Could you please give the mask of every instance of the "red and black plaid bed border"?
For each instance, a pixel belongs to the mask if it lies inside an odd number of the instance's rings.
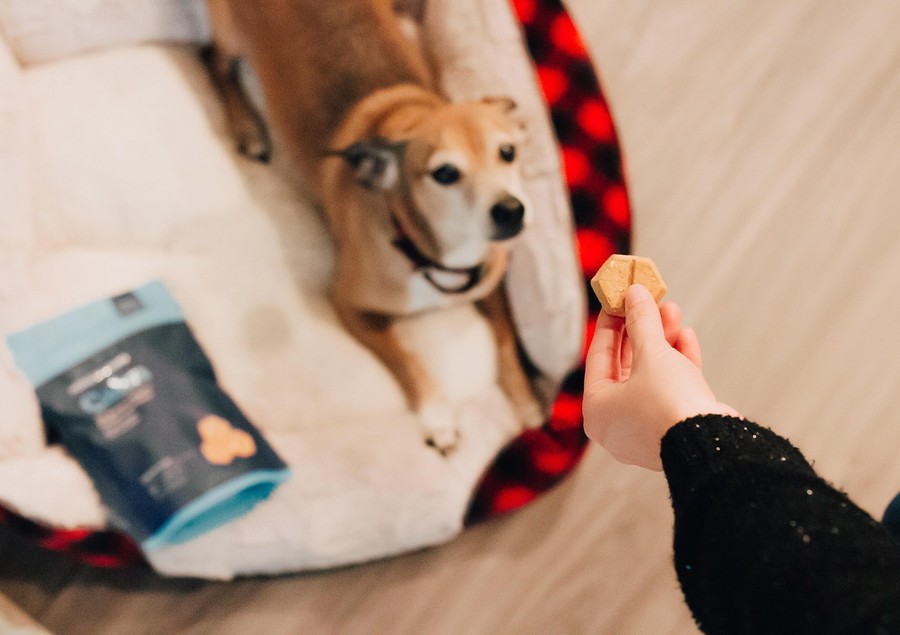
[[[528,48],[535,64],[538,81],[550,110],[561,151],[576,227],[576,234],[589,308],[586,343],[592,335],[599,305],[589,287],[589,279],[610,254],[630,252],[630,213],[621,156],[613,122],[581,39],[569,15],[558,0],[511,0],[525,34]],[[587,442],[582,430],[581,404],[584,368],[583,363],[566,378],[547,425],[543,429],[524,432],[501,453],[483,477],[467,513],[467,524],[494,517],[522,506],[563,479],[578,464]],[[143,561],[140,550],[128,536],[112,531],[54,530],[0,507],[0,523],[33,538],[42,548],[65,553],[93,567],[130,567]]]
[[[589,311],[584,350],[592,336],[600,306],[590,288],[590,279],[610,254],[630,252],[630,211],[621,154],[613,122],[584,45],[574,24],[559,0],[511,0],[524,31],[527,45],[534,62],[538,81],[548,105],[560,148],[575,221],[578,247]],[[538,430],[526,431],[501,452],[481,480],[466,516],[467,524],[494,517],[522,506],[563,479],[578,463],[586,446],[581,412],[584,372],[584,353],[580,366],[565,379],[547,425]]]
[[[91,566],[100,567],[120,567],[136,565],[144,561],[139,548],[129,537],[119,532],[107,531],[92,531],[85,529],[61,530],[52,529],[25,518],[20,515],[0,508],[0,523],[34,540],[40,547],[52,551],[61,552]]]

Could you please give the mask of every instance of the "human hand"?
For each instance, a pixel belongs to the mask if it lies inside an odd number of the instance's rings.
[[[717,400],[702,375],[700,346],[694,330],[681,327],[681,312],[676,304],[668,302],[659,307],[648,291],[642,285],[632,285],[625,294],[625,318],[615,317],[601,311],[587,357],[583,408],[585,431],[588,437],[604,446],[618,461],[660,471],[662,467],[660,456],[661,439],[670,427],[692,416],[704,414],[739,415],[735,410]]]

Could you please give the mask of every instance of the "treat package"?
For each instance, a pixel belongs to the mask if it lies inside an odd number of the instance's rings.
[[[109,511],[109,524],[133,537],[145,551],[188,540],[245,514],[289,477],[289,470],[263,437],[218,385],[212,366],[187,325],[179,306],[161,282],[152,282],[122,295],[93,302],[6,338],[17,365],[35,388],[50,442],[60,442],[88,473]]]

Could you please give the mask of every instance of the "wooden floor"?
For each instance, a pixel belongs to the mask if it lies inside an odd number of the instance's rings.
[[[900,37],[900,4],[892,0],[746,0],[569,0],[599,67],[625,149],[635,216],[635,251],[654,258],[703,344],[708,378],[722,400],[791,438],[826,476],[877,516],[900,487]],[[574,476],[545,498],[505,519],[477,527],[445,547],[386,561],[324,574],[240,581],[230,584],[159,580],[148,573],[105,573],[76,567],[28,548],[7,532],[0,532],[0,589],[47,627],[59,633],[588,633],[655,634],[696,632],[670,567],[671,515],[663,476],[619,465],[595,447]]]

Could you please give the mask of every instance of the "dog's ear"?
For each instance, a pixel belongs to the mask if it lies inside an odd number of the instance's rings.
[[[487,96],[482,99],[483,103],[494,105],[500,108],[502,112],[509,113],[517,109],[517,103],[512,98],[505,96]]]
[[[358,141],[341,150],[330,151],[326,154],[342,157],[353,171],[358,183],[369,190],[389,190],[393,188],[399,183],[405,143],[392,141],[379,137],[371,139]]]
[[[485,96],[481,101],[500,110],[515,127],[523,132],[527,129],[527,121],[525,115],[518,109],[518,105],[512,98],[505,96]]]

